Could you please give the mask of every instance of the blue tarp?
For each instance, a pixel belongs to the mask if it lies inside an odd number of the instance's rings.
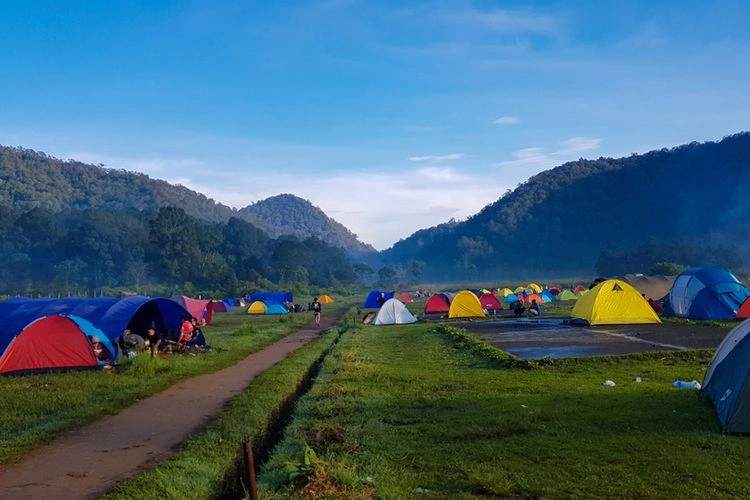
[[[56,314],[73,315],[86,319],[103,332],[112,342],[121,336],[126,328],[130,328],[132,332],[144,336],[146,330],[151,323],[160,331],[171,337],[179,332],[182,317],[190,315],[183,307],[169,299],[132,296],[122,299],[109,297],[87,298],[74,297],[58,299],[48,298],[40,299],[15,298],[0,303],[0,317],[4,319],[0,325],[0,352],[3,352],[12,339],[25,327],[33,321],[42,317]]]
[[[382,304],[387,300],[393,298],[394,294],[393,292],[382,292],[378,290],[374,290],[370,292],[363,305],[363,308],[380,308]],[[378,302],[378,298],[384,293],[384,299],[382,302]]]
[[[286,302],[293,303],[293,294],[289,292],[256,292],[251,295],[250,299],[250,303],[257,301],[261,301],[268,305],[271,303],[282,304]]]

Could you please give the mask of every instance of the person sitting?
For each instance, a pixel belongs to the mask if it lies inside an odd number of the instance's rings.
[[[525,311],[525,308],[522,302],[520,300],[514,303],[516,304],[513,307],[513,311],[516,317],[519,317],[523,315]]]
[[[150,326],[147,330],[145,339],[146,343],[146,347],[149,351],[152,358],[156,354],[158,354],[160,349],[164,343],[164,338],[162,334],[158,332],[154,326]]]
[[[187,345],[192,339],[194,330],[193,321],[198,321],[194,318],[186,317],[183,317],[183,319],[180,330],[180,334],[177,341],[177,350],[183,353]]]
[[[204,350],[206,347],[206,340],[202,329],[195,318],[192,318],[191,321],[193,327],[192,336],[191,340],[186,342],[186,348],[195,348],[198,350]]]
[[[542,312],[540,307],[537,302],[536,299],[532,299],[532,301],[528,309],[527,314],[530,317],[536,317],[541,316]]]
[[[95,356],[96,356],[99,366],[105,369],[112,369],[113,356],[110,352],[102,343],[100,338],[96,336],[89,336],[89,338]]]

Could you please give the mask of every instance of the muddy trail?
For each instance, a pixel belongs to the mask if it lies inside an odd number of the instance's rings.
[[[137,402],[115,415],[105,417],[86,426],[63,433],[50,443],[31,452],[19,463],[0,468],[0,498],[27,499],[54,498],[96,498],[113,487],[116,483],[168,459],[173,455],[175,446],[190,435],[206,426],[230,398],[244,391],[255,377],[319,336],[321,331],[331,326],[345,315],[345,311],[322,316],[320,328],[312,323],[225,369],[184,380],[161,392]]]

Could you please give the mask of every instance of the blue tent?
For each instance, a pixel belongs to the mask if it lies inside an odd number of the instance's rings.
[[[724,432],[737,433],[750,433],[750,362],[750,320],[745,320],[733,329],[725,338],[715,352],[703,382],[702,392],[713,402],[722,425]]]
[[[265,315],[277,314],[288,314],[288,310],[283,305],[276,303],[270,302],[272,303],[266,303],[266,310]]]
[[[519,301],[517,294],[513,293],[511,293],[502,300],[502,303],[514,303]]]
[[[735,319],[738,310],[746,299],[750,296],[750,291],[731,273],[725,269],[719,268],[692,268],[677,276],[667,297],[667,304],[664,315],[684,318],[708,320],[729,319]]]
[[[372,290],[368,295],[362,307],[365,308],[380,308],[382,304],[386,301],[390,299],[394,296],[393,292],[382,292],[378,290]],[[384,294],[384,299],[382,302],[378,302],[378,298],[382,295],[380,294]]]
[[[268,304],[273,303],[282,304],[286,302],[291,303],[293,302],[293,294],[289,292],[256,292],[251,295],[249,302],[261,301],[268,305]]]
[[[179,332],[182,317],[190,315],[184,308],[170,299],[162,298],[153,299],[141,296],[132,296],[121,299],[109,297],[87,298],[76,297],[57,299],[38,299],[14,298],[0,303],[0,315],[3,319],[0,329],[0,352],[3,352],[12,339],[28,325],[34,321],[45,316],[62,314],[78,316],[88,321],[103,332],[110,340],[114,341],[123,334],[124,329],[129,329],[134,333],[143,335],[152,322],[156,328],[170,337]]]

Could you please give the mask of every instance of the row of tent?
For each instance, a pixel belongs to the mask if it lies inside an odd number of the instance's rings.
[[[731,272],[721,268],[691,268],[677,276],[667,294],[661,299],[665,305],[663,316],[702,320],[729,320],[750,318],[750,291]],[[624,281],[617,279],[612,279],[601,282],[578,300],[571,313],[573,320],[581,320],[591,325],[617,324],[659,323],[660,319],[655,310],[644,297],[643,293]]]
[[[0,329],[0,374],[21,373],[50,370],[93,368],[102,364],[94,353],[91,339],[97,337],[114,360],[119,356],[118,339],[127,331],[144,336],[150,325],[170,337],[179,331],[183,318],[203,314],[211,301],[204,301],[200,304],[189,298],[152,298],[141,296],[131,296],[120,299],[108,297],[88,298],[39,299],[15,298],[0,302],[0,315],[3,319]]]
[[[291,293],[281,292],[282,295],[272,292],[264,295],[259,295],[253,294],[250,305],[247,308],[246,313],[252,315],[268,315],[289,314],[289,304],[291,304],[293,299]],[[333,298],[326,294],[316,297],[321,304],[329,304],[334,302]]]

